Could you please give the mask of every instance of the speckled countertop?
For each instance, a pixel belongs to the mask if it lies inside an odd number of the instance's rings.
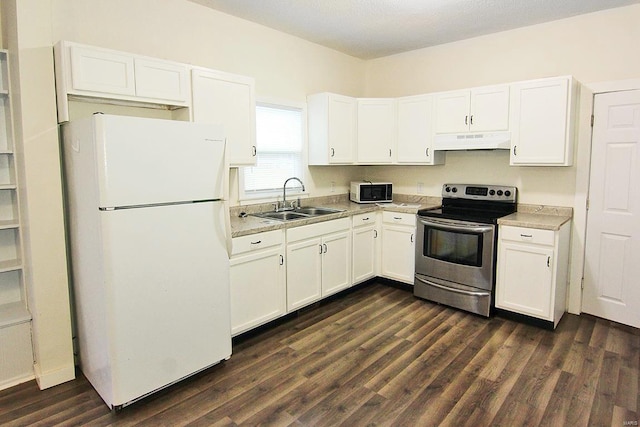
[[[304,199],[301,203],[302,207],[309,206],[324,207],[341,210],[341,212],[301,219],[286,221],[273,220],[252,216],[252,213],[266,212],[274,209],[272,204],[238,206],[230,208],[232,237],[238,237],[272,230],[292,228],[319,222],[347,217],[362,213],[387,210],[405,213],[416,214],[419,209],[435,208],[441,205],[441,198],[428,196],[394,195],[394,203],[381,206],[374,204],[358,204],[349,201],[348,194],[343,195]],[[240,218],[241,211],[249,215]]]
[[[510,215],[498,219],[498,224],[503,225],[558,231],[562,225],[571,220],[573,210],[569,207],[557,207],[537,205],[530,205],[518,204],[518,211]]]

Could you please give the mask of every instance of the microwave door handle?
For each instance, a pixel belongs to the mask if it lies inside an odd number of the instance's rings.
[[[420,219],[420,221],[423,225],[450,231],[463,231],[477,233],[484,233],[493,231],[492,226],[487,226],[476,224],[452,223],[445,223],[433,220],[427,221]]]

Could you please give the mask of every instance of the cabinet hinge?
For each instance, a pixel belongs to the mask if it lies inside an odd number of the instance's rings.
[[[581,280],[581,289],[584,289],[584,276]]]
[[[588,212],[590,205],[590,200],[588,199],[586,199],[586,209]]]
[[[594,116],[592,113],[591,118],[590,122],[592,128],[594,125]]]

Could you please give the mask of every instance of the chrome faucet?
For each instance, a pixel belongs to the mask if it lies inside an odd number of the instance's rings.
[[[285,210],[287,209],[286,204],[286,188],[287,184],[290,180],[294,180],[298,181],[301,185],[302,187],[302,191],[305,191],[305,187],[303,183],[299,178],[295,177],[291,177],[287,179],[286,179],[283,185],[283,209]]]

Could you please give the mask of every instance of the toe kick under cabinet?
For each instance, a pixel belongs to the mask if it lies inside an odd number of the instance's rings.
[[[561,226],[559,230],[550,230],[500,225],[499,232],[495,307],[498,309],[542,320],[544,325],[555,328],[566,309],[566,297],[568,273],[570,221]]]

